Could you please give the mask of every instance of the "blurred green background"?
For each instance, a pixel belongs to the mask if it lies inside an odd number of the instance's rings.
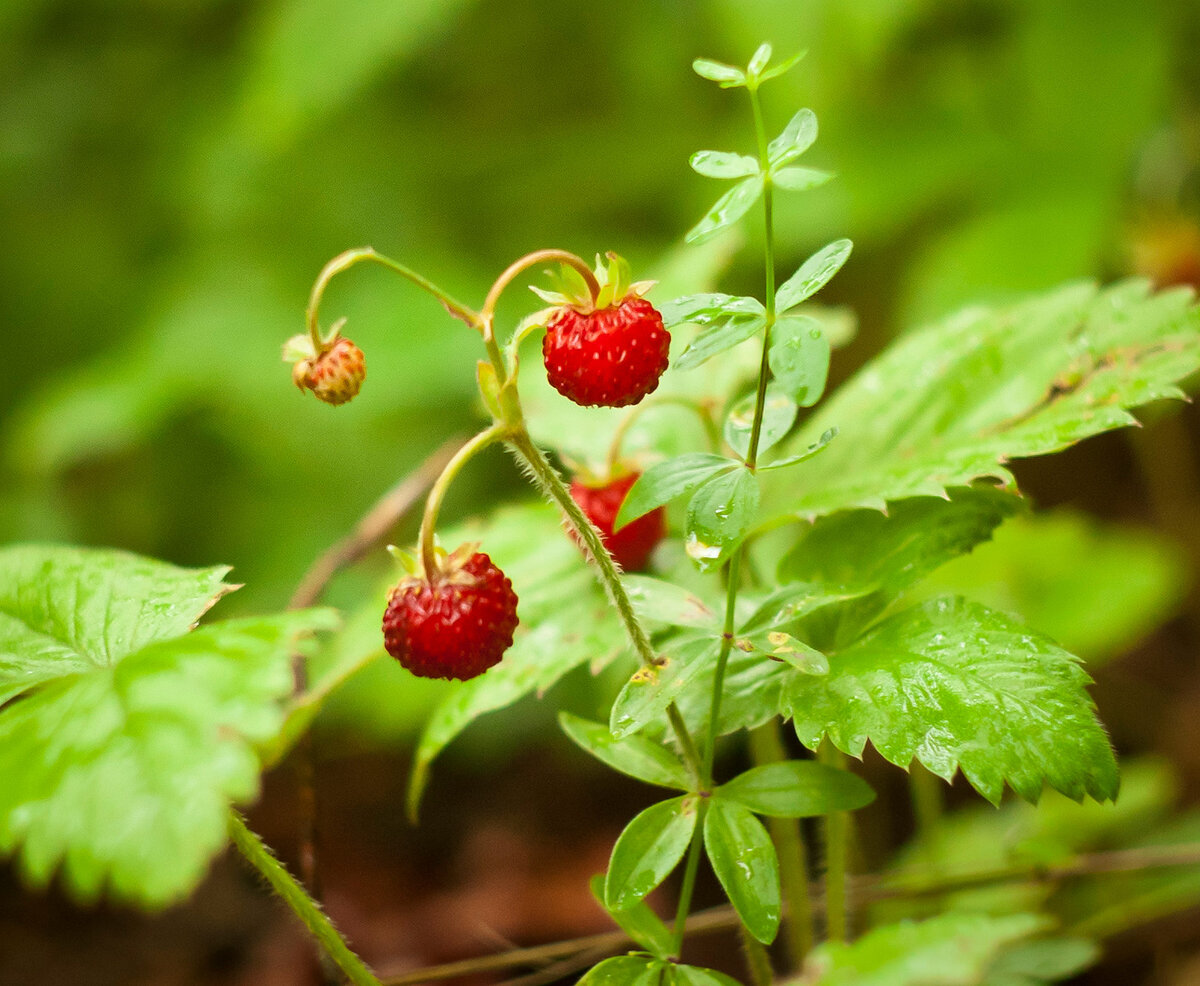
[[[450,0],[4,0],[0,8],[0,538],[117,546],[187,565],[231,564],[246,588],[221,604],[222,615],[282,607],[309,563],[393,484],[448,438],[481,421],[472,396],[479,341],[426,296],[381,269],[364,267],[336,281],[322,309],[367,351],[368,381],[356,402],[333,410],[294,390],[279,346],[301,328],[309,286],[325,260],[364,243],[411,265],[471,305],[512,258],[541,247],[624,254],[642,277],[665,267],[688,279],[682,236],[722,190],[686,166],[694,149],[750,150],[753,137],[744,93],[722,91],[690,72],[696,55],[743,63],[763,39],[781,56],[806,47],[808,58],[765,91],[768,126],[777,131],[799,105],[815,109],[823,131],[804,163],[838,172],[837,181],[779,204],[780,270],[788,271],[829,239],[852,237],[855,256],[821,297],[857,312],[859,337],[834,358],[835,383],[905,329],[971,302],[1001,300],[1076,278],[1110,279],[1137,271],[1163,283],[1200,282],[1200,4],[1186,0],[620,0],[604,4]],[[1199,602],[1186,574],[1200,559],[1196,407],[1138,434],[1104,436],[1053,460],[1016,466],[1021,485],[1043,507],[1075,508],[1007,529],[1004,538],[939,575],[938,583],[1019,611],[1099,667],[1098,703],[1122,753],[1156,751],[1174,760],[1185,795],[1200,792]],[[398,851],[403,774],[391,760],[327,772],[324,782],[369,851]],[[405,686],[384,706],[376,689],[397,679],[373,668],[328,720],[390,735],[411,731],[437,687]],[[462,476],[443,513],[448,521],[522,494],[518,476],[498,452]],[[584,797],[604,784],[573,762],[539,797],[557,829],[584,824],[564,785]],[[468,731],[462,746],[499,756],[550,720],[547,710]],[[759,231],[747,222],[745,250],[732,254],[717,283],[733,293],[760,293]],[[466,814],[449,783],[435,787],[429,838],[441,853]],[[333,586],[331,600],[350,609],[387,566],[383,555]],[[259,822],[273,843],[291,838],[289,804],[271,782]],[[527,794],[460,760],[445,767],[473,792],[486,784]],[[375,862],[342,862],[362,883],[341,902],[378,890]],[[394,943],[381,931],[375,955],[394,955]],[[616,829],[597,838],[600,866]]]

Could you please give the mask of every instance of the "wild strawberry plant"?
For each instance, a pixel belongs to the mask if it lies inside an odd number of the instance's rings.
[[[371,641],[343,632],[336,660],[309,676],[303,664],[311,634],[334,627],[326,609],[195,625],[230,586],[222,569],[191,571],[114,552],[26,545],[0,552],[0,841],[38,886],[58,871],[77,897],[113,896],[154,907],[188,893],[227,838],[270,880],[354,983],[378,982],[230,806],[254,797],[259,770],[285,755],[332,689],[385,649],[414,675],[463,679],[433,713],[419,744],[409,797],[414,817],[438,753],[479,715],[548,688],[571,669],[617,667],[624,679],[604,723],[562,713],[561,729],[576,745],[613,769],[672,792],[630,820],[592,892],[639,950],[601,962],[584,976],[587,984],[729,983],[728,975],[680,962],[699,867],[709,865],[738,916],[753,980],[771,981],[770,945],[784,928],[788,963],[812,983],[1040,982],[1070,970],[1079,943],[1041,938],[1049,922],[1032,909],[993,915],[952,911],[920,923],[881,923],[848,945],[846,862],[850,814],[872,800],[871,787],[846,764],[869,744],[894,765],[949,780],[959,773],[993,805],[1007,787],[1032,803],[1049,787],[1076,801],[1116,799],[1118,768],[1077,658],[1013,617],[949,594],[913,602],[918,583],[1025,509],[1007,462],[1057,451],[1096,433],[1136,423],[1131,408],[1183,394],[1178,385],[1200,366],[1200,313],[1185,290],[1153,295],[1145,284],[1075,285],[1003,308],[974,308],[902,339],[820,405],[839,331],[810,301],[850,258],[850,241],[833,241],[776,284],[774,196],[812,189],[833,176],[796,163],[817,138],[817,117],[802,108],[772,138],[759,88],[797,60],[772,64],[765,44],[744,69],[698,59],[697,74],[750,97],[754,153],[700,150],[690,160],[698,174],[732,184],[686,238],[697,246],[748,218],[764,230],[762,298],[705,291],[659,301],[613,253],[591,266],[565,250],[538,250],[505,269],[476,311],[402,264],[364,247],[333,259],[313,286],[307,332],[287,344],[296,384],[331,405],[356,397],[367,373],[363,353],[335,326],[322,332],[318,309],[331,278],[362,261],[382,264],[425,289],[483,341],[477,382],[490,422],[451,459],[429,492],[416,553],[395,550],[403,574],[370,609]],[[547,502],[505,507],[464,537],[438,536],[438,514],[453,481],[480,451],[496,443],[508,447]],[[556,283],[537,292],[550,306],[497,331],[497,302],[520,276],[549,264]],[[807,892],[814,854],[797,819],[823,819],[823,921]],[[747,730],[754,767],[729,777],[718,773],[718,745]],[[665,922],[645,899],[678,870],[677,911]],[[811,756],[788,757],[781,730],[786,726]],[[539,331],[545,374],[529,369],[530,345]]]

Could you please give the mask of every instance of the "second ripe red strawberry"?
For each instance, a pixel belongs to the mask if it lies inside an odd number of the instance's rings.
[[[664,508],[658,508],[633,521],[614,533],[614,520],[629,490],[641,473],[633,472],[596,485],[577,478],[571,482],[570,492],[572,497],[601,534],[606,547],[623,570],[638,571],[645,567],[653,550],[666,534]]]

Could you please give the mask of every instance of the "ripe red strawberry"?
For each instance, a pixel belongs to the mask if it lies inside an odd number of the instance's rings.
[[[512,642],[517,622],[517,597],[507,576],[483,553],[460,549],[446,558],[439,576],[432,582],[418,575],[405,577],[391,590],[383,619],[384,648],[413,674],[422,677],[466,680],[477,676],[498,662]]]
[[[646,300],[631,294],[616,303],[587,312],[571,306],[561,307],[549,321],[543,343],[543,355],[549,381],[556,390],[579,405],[617,407],[635,404],[654,390],[667,366],[670,337],[657,310]]]
[[[319,400],[332,405],[339,405],[347,402],[358,394],[366,373],[364,356],[361,350],[348,338],[338,337],[329,348],[319,354],[298,360],[293,367],[293,380],[301,390],[310,390]],[[311,342],[308,347],[311,353]]]
[[[570,494],[591,522],[600,530],[604,543],[613,557],[624,570],[637,571],[644,568],[655,546],[662,540],[666,533],[664,508],[660,507],[631,522],[614,534],[613,529],[614,520],[629,490],[640,474],[635,472],[611,480],[601,485],[591,485],[579,479],[572,480]]]

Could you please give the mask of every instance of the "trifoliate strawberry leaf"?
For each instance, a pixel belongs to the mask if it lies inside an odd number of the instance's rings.
[[[998,917],[968,913],[950,913],[919,923],[907,921],[874,929],[851,944],[827,943],[813,952],[806,964],[805,982],[818,986],[980,986],[990,965],[1005,945],[1027,938],[1049,924],[1049,919],[1031,914],[1017,914]]]
[[[784,312],[803,302],[818,292],[843,266],[852,251],[852,242],[846,238],[831,243],[806,260],[796,272],[777,289],[776,296],[776,311]]]
[[[691,168],[702,176],[720,179],[737,179],[759,174],[759,162],[753,157],[732,152],[702,150],[694,153],[689,160]]]
[[[735,802],[713,797],[710,802],[704,823],[704,845],[711,864],[726,894],[746,928],[759,941],[769,945],[777,933],[781,914],[781,896],[778,858],[773,844],[763,824],[746,808]]]
[[[756,174],[745,179],[724,194],[702,219],[686,234],[685,241],[691,244],[699,244],[740,220],[758,200],[761,196],[764,188],[764,180],[762,174]]]
[[[188,569],[118,551],[43,545],[18,545],[0,550],[0,704],[41,683],[72,674],[109,667],[149,643],[184,634],[224,594],[238,587],[222,581],[230,568]]]
[[[686,795],[655,804],[636,815],[622,832],[614,846],[605,880],[604,893],[605,907],[613,911],[620,911],[637,904],[666,878],[681,860],[692,838],[697,820],[698,795]]]
[[[794,115],[780,135],[771,141],[768,147],[768,159],[771,170],[775,171],[803,154],[816,140],[818,133],[817,117],[812,110],[806,108],[800,110]]]
[[[796,402],[777,384],[771,382],[768,386],[765,398],[757,451],[760,455],[773,447],[786,436],[794,424],[798,409]],[[727,443],[744,459],[748,456],[752,433],[757,394],[748,394],[733,406],[725,422],[724,437]]]
[[[831,657],[831,673],[823,678],[793,674],[786,684],[782,704],[803,744],[814,750],[827,735],[840,750],[859,757],[868,741],[888,760],[906,769],[914,758],[948,781],[959,767],[969,782],[988,800],[998,804],[1006,781],[1020,796],[1035,802],[1046,784],[1077,801],[1088,795],[1099,801],[1114,799],[1119,785],[1114,755],[1085,688],[1090,679],[1071,654],[1007,617],[961,599],[946,597],[901,612],[884,620],[862,638]]]
[[[818,401],[824,391],[830,363],[831,347],[820,323],[810,317],[799,315],[780,318],[772,330],[769,353],[769,363],[779,389],[785,392],[801,407],[810,407]]]
[[[92,901],[107,887],[115,897],[149,907],[162,906],[185,895],[200,880],[212,855],[225,843],[229,801],[251,799],[257,791],[260,763],[254,747],[272,740],[284,722],[284,702],[292,692],[291,661],[300,636],[335,624],[329,611],[312,611],[210,624],[189,634],[145,644],[112,664],[75,668],[0,711],[0,853],[16,852],[19,866],[31,883],[44,886],[60,866],[67,891],[80,900]],[[103,612],[79,610],[80,636]]]
[[[933,494],[989,476],[1011,484],[1007,460],[1058,451],[1089,436],[1136,422],[1127,410],[1158,399],[1182,397],[1179,384],[1200,367],[1200,312],[1187,291],[1174,290],[1154,295],[1144,282],[1125,282],[1102,291],[1078,284],[1001,309],[971,309],[899,341],[850,380],[790,439],[784,450],[804,448],[833,425],[841,429],[839,437],[823,454],[793,468],[775,486],[764,489],[764,522],[787,515],[810,518],[852,506],[882,508],[887,501]]]

